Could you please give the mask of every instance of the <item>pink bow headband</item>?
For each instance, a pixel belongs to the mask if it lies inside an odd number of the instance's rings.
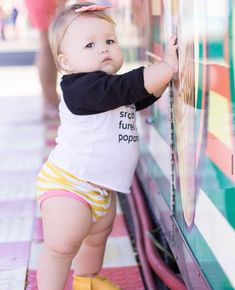
[[[108,8],[111,8],[111,6],[99,5],[95,5],[96,4],[92,5],[84,6],[83,7],[75,9],[74,11],[77,13],[80,13],[88,11],[103,11]]]
[[[77,8],[73,10],[75,13],[74,17],[68,22],[63,32],[59,41],[58,48],[60,45],[60,44],[62,41],[67,30],[70,25],[78,16],[84,12],[91,11],[103,11],[108,8],[112,8],[111,6],[99,5],[94,4],[92,5],[82,6],[81,8]]]

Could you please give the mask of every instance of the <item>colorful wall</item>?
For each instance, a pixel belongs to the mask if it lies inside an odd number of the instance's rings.
[[[153,63],[163,56],[164,45],[172,33],[176,33],[178,37],[179,49],[179,75],[175,76],[169,88],[159,102],[141,114],[139,121],[141,140],[141,159],[138,168],[138,172],[156,216],[159,218],[175,254],[181,255],[181,269],[189,287],[195,287],[196,277],[191,278],[190,262],[198,269],[198,281],[205,281],[202,287],[211,287],[215,289],[234,289],[235,285],[235,231],[235,156],[234,137],[235,113],[234,109],[235,101],[235,75],[234,70],[235,44],[235,2],[231,0],[208,1],[198,0],[191,1],[183,0],[151,0],[150,4],[151,32],[149,42],[148,55]],[[160,205],[160,195],[163,203],[165,207]],[[188,251],[187,255],[181,251]],[[187,256],[190,264],[186,261]]]

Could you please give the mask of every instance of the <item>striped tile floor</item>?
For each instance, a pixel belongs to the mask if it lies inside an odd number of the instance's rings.
[[[40,98],[30,97],[5,97],[0,95],[0,290],[36,290],[36,267],[43,240],[42,227],[41,219],[39,210],[35,201],[35,177],[40,166],[47,156],[50,150],[54,145],[54,139],[56,135],[57,126],[57,122],[42,122],[40,110]],[[121,286],[123,290],[144,290],[144,286],[128,234],[120,206],[118,205],[117,216],[112,233],[108,241],[102,273]],[[71,289],[71,285],[72,269],[66,288],[66,290]]]

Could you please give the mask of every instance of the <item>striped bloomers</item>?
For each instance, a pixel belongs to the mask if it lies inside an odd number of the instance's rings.
[[[112,191],[104,190],[94,186],[87,182],[78,178],[72,174],[56,166],[50,161],[46,161],[42,167],[38,175],[36,188],[37,190],[37,196],[40,207],[44,200],[50,197],[61,196],[76,199],[90,207],[92,214],[92,221],[95,222],[106,214],[111,204]]]

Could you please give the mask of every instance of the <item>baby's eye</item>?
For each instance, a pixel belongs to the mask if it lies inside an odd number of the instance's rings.
[[[108,44],[112,44],[116,42],[115,41],[111,39],[110,39],[106,40],[107,45]]]
[[[94,42],[92,42],[88,44],[84,47],[86,48],[90,48],[94,47],[95,43],[94,45]]]

